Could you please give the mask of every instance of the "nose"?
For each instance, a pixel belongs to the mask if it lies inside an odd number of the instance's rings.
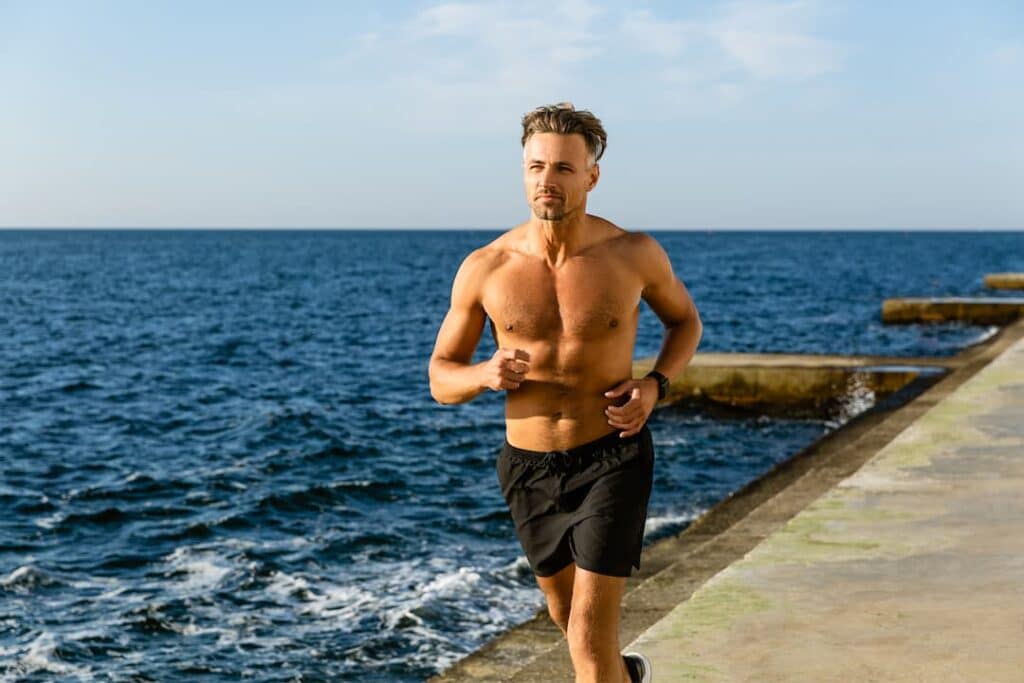
[[[557,184],[553,182],[554,178],[554,172],[550,169],[545,169],[538,177],[538,187],[542,190],[555,190]]]

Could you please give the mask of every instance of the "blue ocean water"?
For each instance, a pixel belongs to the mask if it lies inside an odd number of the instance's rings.
[[[543,605],[499,494],[493,465],[504,434],[501,394],[486,393],[470,404],[442,407],[429,398],[427,363],[458,264],[467,253],[499,234],[490,231],[0,231],[0,675],[4,680],[413,681],[424,680]],[[879,320],[882,299],[892,296],[986,295],[981,278],[987,272],[1024,270],[1024,232],[691,232],[655,232],[700,308],[705,328],[700,350],[947,356],[993,332],[991,328],[953,324],[885,326]],[[827,420],[714,419],[697,411],[662,409],[650,418],[656,449],[656,477],[645,544],[678,531],[702,511],[836,425]],[[644,305],[635,356],[655,356],[662,333],[653,313]],[[476,359],[494,352],[486,331]]]

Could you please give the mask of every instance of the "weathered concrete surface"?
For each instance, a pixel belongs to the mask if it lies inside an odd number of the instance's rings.
[[[976,324],[1005,324],[1021,317],[1024,312],[1024,298],[973,298],[952,297],[948,298],[901,298],[884,300],[882,308],[882,321],[886,323],[919,323],[959,321]]]
[[[855,472],[818,498],[742,557],[711,578],[628,646],[651,656],[657,681],[1024,681],[1024,457],[1024,338],[1019,340],[913,422]]]
[[[1002,329],[982,343],[967,348],[948,360],[950,372],[936,384],[894,410],[878,406],[828,434],[726,497],[691,523],[683,532],[645,548],[640,570],[627,580],[620,631],[620,643],[628,643],[660,620],[708,580],[747,553],[828,490],[853,473],[913,423],[1016,342],[1024,337],[1024,319]],[[562,635],[542,608],[535,617],[499,636],[429,681],[437,683],[494,682],[527,683],[573,681],[573,672]],[[905,362],[919,363],[929,359],[901,359]]]
[[[986,287],[997,289],[1024,289],[1024,273],[992,273],[984,276],[984,283]]]
[[[846,402],[867,397],[872,402],[891,396],[924,374],[952,367],[952,358],[924,358],[911,360],[904,357],[794,354],[697,353],[680,376],[673,379],[664,404],[693,403],[705,406],[725,406],[755,411],[759,413],[794,417],[802,414],[829,415],[839,413]],[[633,363],[633,377],[641,377],[654,367],[655,358],[646,358]]]

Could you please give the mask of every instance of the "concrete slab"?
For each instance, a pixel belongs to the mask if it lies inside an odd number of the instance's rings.
[[[791,354],[697,353],[681,375],[673,379],[663,404],[695,404],[703,407],[726,406],[771,415],[799,416],[812,415],[829,417],[848,412],[851,405],[877,402],[895,394],[917,380],[937,379],[944,370],[955,365],[955,359],[913,359],[878,356],[852,356]],[[633,377],[642,377],[654,366],[655,357],[634,361]]]
[[[984,276],[984,283],[986,287],[997,289],[1024,289],[1024,273],[993,273]]]
[[[717,573],[625,648],[642,651],[652,658],[656,681],[1024,681],[1024,486],[1024,339],[1018,339],[995,359],[921,415],[861,467],[796,514],[738,560]]]
[[[957,321],[973,324],[1006,324],[1024,315],[1024,298],[996,297],[948,297],[946,298],[906,298],[888,299],[883,302],[881,317],[884,323],[928,323]]]

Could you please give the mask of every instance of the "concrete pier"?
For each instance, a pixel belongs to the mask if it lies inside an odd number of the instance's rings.
[[[922,415],[859,469],[801,511],[740,559],[719,572],[629,645],[652,658],[655,681],[955,681],[1018,682],[1024,679],[1024,483],[1024,339],[1018,340],[977,374]]]
[[[703,407],[724,406],[771,415],[798,416],[805,414],[828,415],[840,412],[845,403],[861,399],[876,402],[886,399],[917,381],[933,381],[955,363],[951,358],[914,358],[879,356],[847,356],[804,354],[729,353],[697,353],[680,377],[674,378],[663,404],[695,404]],[[655,358],[649,358],[634,362],[633,377],[641,377],[653,368]]]
[[[1016,648],[1024,628],[1020,588],[1024,583],[1024,495],[1024,345],[1023,319],[949,359],[899,359],[917,366],[924,360],[940,360],[947,373],[918,396],[893,410],[870,410],[802,450],[718,503],[679,534],[645,548],[640,571],[628,579],[620,632],[621,644],[649,652],[654,657],[655,681],[739,681],[912,680],[1017,681],[1024,664]],[[572,665],[561,633],[542,608],[533,618],[488,643],[431,681],[573,681]]]
[[[984,283],[986,287],[997,289],[1024,289],[1024,273],[996,273],[984,275]]]
[[[924,323],[957,321],[974,324],[1006,324],[1024,315],[1024,298],[1001,298],[997,297],[977,298],[949,297],[951,298],[897,298],[884,300],[882,308],[882,321],[886,323]]]

